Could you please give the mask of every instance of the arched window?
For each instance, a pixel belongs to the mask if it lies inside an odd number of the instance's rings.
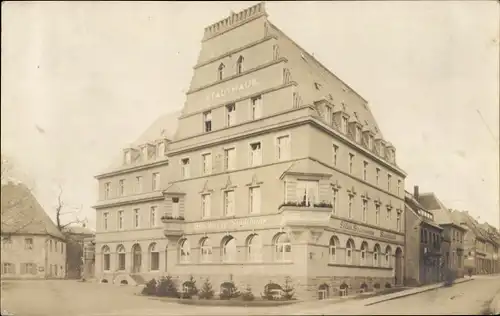
[[[102,248],[103,260],[103,270],[105,271],[109,271],[110,269],[110,250],[108,246],[106,245],[105,244]]]
[[[275,237],[274,248],[274,257],[276,261],[287,261],[291,260],[291,243],[290,239],[288,235],[284,233],[280,233],[279,235]]]
[[[331,263],[335,263],[336,261],[336,248],[338,244],[338,241],[336,237],[334,236],[333,235],[330,239],[329,244],[329,262]]]
[[[223,239],[222,256],[222,258],[223,262],[235,262],[236,260],[237,251],[236,246],[236,242],[235,238],[231,236],[228,236]]]
[[[132,247],[132,269],[133,273],[136,273],[141,272],[142,266],[142,253],[141,246],[138,244],[134,244]]]
[[[346,244],[346,264],[351,264],[353,263],[353,259],[354,243],[352,240],[353,239],[349,239]]]
[[[223,74],[225,66],[223,63],[221,63],[218,68],[218,80],[222,80],[223,78]]]
[[[360,256],[360,261],[361,265],[365,265],[366,263],[366,254],[368,246],[369,245],[365,242],[363,242],[360,249],[361,249]]]
[[[243,71],[243,63],[244,59],[243,56],[240,56],[237,61],[236,66],[236,72],[237,74],[241,74]]]
[[[391,267],[392,265],[391,259],[392,253],[391,247],[389,246],[387,246],[385,252],[385,266],[387,267]]]
[[[180,254],[179,258],[181,263],[188,263],[190,260],[190,253],[191,251],[189,242],[187,239],[183,239],[180,244],[180,249],[179,247]]]
[[[152,243],[149,248],[150,258],[150,270],[153,271],[158,271],[159,269],[159,252],[156,243]]]
[[[248,238],[247,247],[247,257],[248,261],[253,262],[258,262],[262,261],[262,241],[260,236],[256,234],[253,235],[252,235]]]
[[[118,265],[117,268],[120,271],[122,271],[126,269],[125,265],[126,255],[126,251],[124,246],[123,245],[119,245],[117,248]]]
[[[377,266],[376,267],[380,266],[380,251],[381,253],[380,247],[377,243],[374,247],[373,256],[373,266]]]
[[[201,240],[200,245],[201,262],[211,262],[212,260],[212,246],[209,238],[207,237],[206,237]]]
[[[329,297],[329,286],[326,284],[324,283],[320,285],[318,289],[318,299],[321,300],[325,299]]]

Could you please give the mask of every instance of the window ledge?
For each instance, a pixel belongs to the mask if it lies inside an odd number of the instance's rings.
[[[391,270],[394,268],[390,267],[381,267],[364,265],[360,265],[342,264],[332,263],[328,263],[328,266],[342,267],[353,268],[371,269],[382,270]]]
[[[270,262],[250,262],[242,261],[240,262],[210,262],[190,263],[178,263],[178,265],[183,266],[192,266],[209,265],[213,266],[218,265],[289,265],[294,263],[291,261]]]

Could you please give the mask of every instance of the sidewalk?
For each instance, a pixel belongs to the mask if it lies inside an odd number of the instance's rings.
[[[405,297],[425,292],[433,290],[439,288],[444,287],[444,281],[439,283],[418,287],[386,295],[379,297],[370,298],[363,301],[363,306],[368,306],[376,304],[387,301]],[[474,278],[471,279],[467,278],[456,279],[453,285],[474,280]]]
[[[500,314],[500,290],[495,296],[490,304],[489,308],[492,315],[496,315]]]

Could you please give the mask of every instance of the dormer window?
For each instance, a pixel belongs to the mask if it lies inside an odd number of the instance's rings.
[[[225,66],[223,63],[221,63],[218,68],[218,80],[222,80],[223,78],[223,74]]]
[[[212,124],[212,115],[211,111],[210,111],[203,113],[204,121],[204,132],[210,132],[211,130]]]
[[[164,157],[165,155],[165,144],[166,143],[162,142],[158,144],[157,149],[157,153],[158,157]]]
[[[241,74],[243,71],[243,63],[244,59],[243,56],[240,56],[237,61],[236,66],[236,72],[237,74]]]
[[[124,155],[124,159],[126,164],[130,164],[131,162],[131,151],[129,150],[127,150]]]
[[[148,150],[147,146],[144,146],[142,149],[142,154],[143,160],[147,160],[148,158]]]
[[[368,147],[371,151],[373,149],[373,145],[374,137],[371,135],[369,135],[368,138]]]
[[[361,134],[362,132],[361,127],[357,126],[356,125],[355,132],[355,139],[357,143],[361,143]]]
[[[325,109],[325,121],[329,124],[333,123],[332,122],[332,108],[330,106],[326,106]]]
[[[341,129],[343,133],[347,135],[348,131],[348,118],[346,116],[342,116],[341,125]]]

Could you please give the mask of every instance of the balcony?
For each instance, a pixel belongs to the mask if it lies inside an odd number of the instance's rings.
[[[327,202],[314,203],[300,202],[292,202],[288,201],[279,206],[279,211],[282,215],[282,219],[281,224],[285,226],[295,226],[318,227],[323,227],[328,225],[333,206]]]
[[[184,232],[183,233],[184,218],[180,216],[181,217],[162,216],[161,219],[164,224],[165,224],[164,235],[167,237],[178,237],[182,236]]]

